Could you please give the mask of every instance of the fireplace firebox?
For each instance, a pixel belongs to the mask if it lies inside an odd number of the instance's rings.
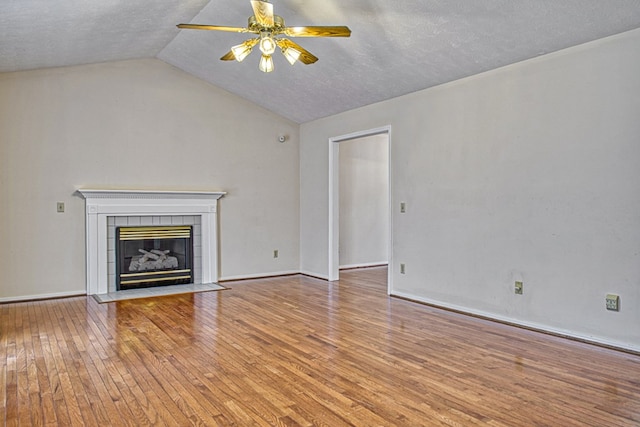
[[[123,290],[159,286],[193,283],[193,233],[192,226],[178,225],[174,226],[154,226],[116,227],[116,290]]]

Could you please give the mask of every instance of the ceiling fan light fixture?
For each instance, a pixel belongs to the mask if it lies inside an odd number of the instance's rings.
[[[263,55],[270,56],[275,52],[276,46],[276,42],[272,37],[270,33],[262,33],[260,39],[259,47]]]
[[[178,28],[186,29],[212,30],[239,33],[252,33],[255,37],[233,47],[219,59],[223,61],[231,61],[235,59],[239,62],[243,61],[257,44],[262,54],[259,65],[261,71],[266,73],[274,71],[273,54],[278,47],[291,65],[300,62],[306,65],[312,64],[318,61],[317,57],[296,43],[284,37],[350,37],[351,31],[347,26],[318,26],[286,27],[283,17],[274,14],[273,5],[267,0],[250,0],[253,11],[253,15],[249,17],[247,27],[238,27],[215,25],[187,24],[177,24]]]
[[[267,73],[272,72],[274,69],[274,63],[271,55],[265,55],[263,54],[260,61],[259,66],[260,71]]]
[[[231,50],[234,54],[235,58],[238,62],[242,62],[251,52],[253,47],[245,42],[244,43],[232,47]]]
[[[282,53],[291,65],[294,65],[296,61],[300,58],[301,52],[293,48],[289,47],[288,48],[282,49]]]

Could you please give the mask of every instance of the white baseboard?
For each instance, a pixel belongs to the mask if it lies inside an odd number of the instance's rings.
[[[388,262],[382,261],[380,262],[364,263],[345,265],[340,265],[339,268],[340,270],[347,269],[363,268],[374,267],[388,266]]]
[[[288,271],[284,271],[263,273],[244,275],[231,276],[227,276],[219,278],[218,282],[239,280],[256,279],[272,277],[283,276],[290,275],[299,274],[300,272],[296,270],[292,270]]]
[[[6,297],[0,298],[0,303],[18,302],[27,301],[31,301],[47,299],[63,298],[67,297],[82,296],[86,296],[86,290],[79,290],[77,291],[72,291],[56,293],[52,293],[32,295],[21,296],[11,297]]]
[[[529,322],[470,308],[464,306],[460,306],[401,292],[391,291],[390,295],[443,308],[500,322],[520,326],[529,329],[564,337],[580,341],[608,347],[631,351],[635,353],[640,353],[640,346],[625,342],[621,342],[601,337],[581,334],[574,331],[557,328],[535,322]]]
[[[319,279],[327,281],[329,281],[329,277],[327,275],[323,275],[316,273],[305,271],[300,271],[299,273],[304,275]]]

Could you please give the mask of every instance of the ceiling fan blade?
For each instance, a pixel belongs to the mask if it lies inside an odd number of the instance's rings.
[[[288,27],[283,30],[283,34],[292,37],[350,37],[351,31],[348,27],[344,26],[303,26],[301,27]]]
[[[177,27],[183,29],[187,29],[210,30],[215,30],[222,31],[244,33],[251,31],[246,28],[211,25],[187,24],[178,24]]]
[[[293,48],[301,53],[298,59],[301,62],[308,65],[317,62],[318,58],[302,47],[296,43],[290,40],[286,39],[277,39],[276,42],[281,49]]]
[[[259,24],[265,27],[274,27],[274,20],[273,5],[265,1],[259,0],[251,0],[251,4],[257,21]]]

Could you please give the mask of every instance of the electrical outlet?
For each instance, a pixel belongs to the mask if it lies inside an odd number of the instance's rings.
[[[521,281],[515,281],[515,294],[522,295],[523,293],[523,282]]]
[[[406,204],[405,202],[401,202],[400,205],[400,213],[406,213]]]
[[[60,213],[64,213],[65,209],[65,205],[64,202],[57,202],[57,212]]]
[[[279,252],[277,249],[273,251],[273,256],[274,258],[278,258],[279,254]]]
[[[615,311],[619,311],[619,296],[614,294],[607,294],[606,297],[606,309],[608,310]]]
[[[401,274],[405,274],[405,265],[406,264],[402,263],[400,265],[400,272]]]

